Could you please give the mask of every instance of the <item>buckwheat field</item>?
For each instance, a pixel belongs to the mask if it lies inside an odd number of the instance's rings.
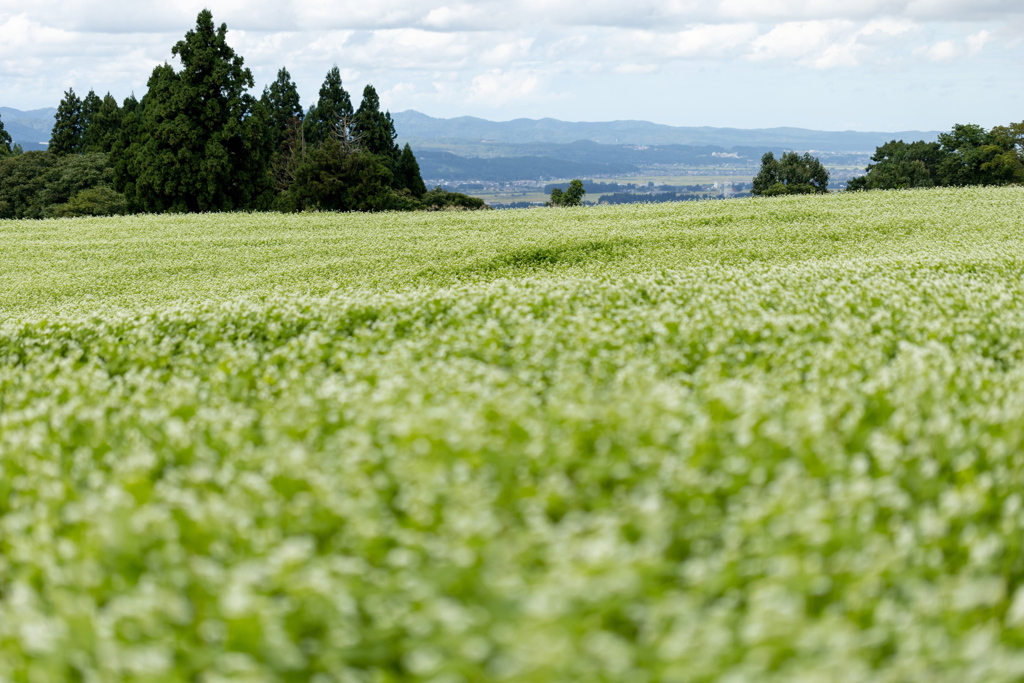
[[[0,682],[247,681],[476,683],[486,681],[952,683],[1024,681],[1024,189],[973,188],[583,209],[423,214],[198,215],[0,223]]]

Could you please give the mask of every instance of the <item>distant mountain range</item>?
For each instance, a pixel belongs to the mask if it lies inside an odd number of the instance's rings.
[[[851,131],[820,131],[797,128],[746,129],[703,127],[675,127],[643,121],[569,122],[552,119],[517,119],[500,123],[474,117],[436,118],[411,110],[393,113],[400,144],[410,143],[419,158],[424,177],[429,180],[478,180],[501,181],[637,174],[652,169],[691,167],[746,168],[755,167],[764,151],[808,151],[820,156],[828,166],[864,166],[876,147],[892,139],[935,141],[938,131],[865,132]],[[47,148],[56,108],[25,111],[0,106],[0,116],[8,133],[26,150]]]
[[[25,151],[45,149],[50,138],[56,112],[56,108],[47,108],[28,111],[22,111],[6,107],[0,107],[0,119],[3,123],[5,129],[16,143],[20,144]]]
[[[565,144],[585,140],[603,144],[644,146],[655,145],[713,146],[722,148],[751,147],[768,149],[783,148],[800,151],[813,151],[873,153],[876,147],[892,139],[917,140],[935,140],[939,133],[934,131],[867,132],[849,131],[821,131],[786,127],[763,129],[750,129],[699,127],[678,127],[633,120],[605,122],[569,122],[552,119],[519,119],[503,122],[496,122],[468,116],[448,119],[434,118],[412,110],[392,114],[400,137],[410,142],[431,143],[425,146],[436,147],[444,142],[464,144],[468,143]]]
[[[676,127],[641,121],[618,121],[599,123],[576,123],[550,119],[518,119],[500,123],[473,117],[438,119],[410,110],[393,114],[400,143],[408,142],[416,152],[424,178],[430,181],[503,181],[626,175],[681,175],[693,169],[741,173],[756,169],[764,152],[800,151],[814,153],[829,167],[865,167],[877,147],[892,139],[935,141],[939,133],[934,131],[866,132],[848,131],[833,132],[793,128],[748,129],[701,127]]]

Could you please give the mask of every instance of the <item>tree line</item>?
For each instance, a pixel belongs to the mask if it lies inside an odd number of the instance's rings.
[[[990,131],[975,124],[956,124],[949,133],[940,134],[936,142],[892,140],[876,148],[865,174],[847,182],[846,191],[1019,184],[1024,183],[1024,122],[993,127]],[[762,196],[827,192],[829,174],[820,161],[808,154],[786,153],[778,161],[770,151],[763,156],[760,171],[754,179],[752,194]]]
[[[296,85],[285,67],[258,98],[249,92],[254,84],[252,73],[226,41],[227,25],[215,26],[210,10],[201,11],[196,24],[170,51],[182,64],[178,71],[166,63],[154,68],[141,101],[130,95],[120,105],[110,93],[101,98],[91,91],[82,99],[70,88],[59,105],[48,151],[20,153],[0,124],[0,218],[147,213],[273,210],[293,212],[307,210],[368,211],[486,207],[482,200],[437,189],[428,192],[409,144],[399,149],[394,122],[371,85],[365,86],[358,108],[344,87],[337,65],[328,71],[315,105],[303,110]]]
[[[949,133],[940,134],[937,142],[914,141],[910,143],[894,140],[879,146],[872,157],[866,174],[848,182],[847,190],[896,189],[980,185],[1002,185],[1024,183],[1024,122],[986,129],[975,124],[956,124]]]

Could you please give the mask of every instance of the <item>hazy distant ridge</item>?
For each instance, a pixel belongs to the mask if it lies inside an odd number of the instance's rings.
[[[55,108],[49,108],[27,111],[23,111],[7,107],[0,107],[0,119],[3,123],[5,129],[11,136],[14,141],[22,146],[24,150],[44,149],[51,136],[51,132],[54,121]]]
[[[393,114],[400,140],[421,143],[413,147],[434,147],[426,141],[528,144],[563,144],[586,140],[613,145],[679,145],[733,147],[786,148],[800,150],[822,150],[836,152],[873,152],[876,147],[892,139],[915,140],[936,140],[939,131],[860,132],[856,131],[823,131],[786,127],[762,129],[748,129],[705,127],[677,127],[637,120],[602,122],[568,122],[551,118],[514,120],[501,122],[466,116],[448,119],[431,117],[411,109]],[[14,140],[29,149],[48,142],[56,108],[23,111],[0,106],[0,117]]]
[[[636,120],[601,122],[568,122],[555,119],[521,119],[499,122],[467,116],[448,119],[436,118],[412,110],[392,114],[400,139],[418,141],[457,141],[519,143],[572,143],[583,139],[605,144],[632,145],[689,145],[696,146],[786,148],[801,150],[823,150],[835,152],[873,152],[876,147],[892,139],[917,140],[935,140],[939,133],[935,131],[862,132],[856,131],[821,131],[786,127],[762,129],[749,129],[702,127],[677,127]]]

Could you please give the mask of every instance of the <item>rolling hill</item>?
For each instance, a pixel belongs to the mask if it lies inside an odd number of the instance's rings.
[[[0,119],[3,123],[5,129],[16,143],[20,144],[25,151],[46,149],[53,124],[53,117],[56,112],[56,108],[47,108],[27,111],[23,111],[7,107],[0,107]]]

